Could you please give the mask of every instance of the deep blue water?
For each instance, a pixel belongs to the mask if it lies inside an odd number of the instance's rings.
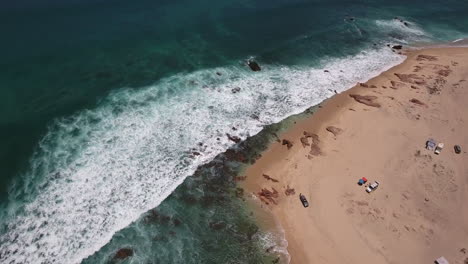
[[[300,112],[330,96],[330,90],[344,90],[357,81],[366,79],[403,59],[386,48],[387,42],[408,45],[448,42],[468,35],[468,2],[451,0],[384,1],[252,0],[199,1],[185,0],[139,0],[133,1],[113,0],[21,1],[0,2],[0,216],[0,259],[2,263],[79,262],[91,255],[85,263],[108,262],[119,247],[135,247],[135,256],[126,260],[133,263],[245,263],[245,259],[232,262],[232,255],[242,255],[256,263],[273,256],[264,253],[261,230],[254,238],[248,235],[255,224],[243,201],[235,196],[235,183],[221,170],[204,170],[199,180],[188,178],[198,168],[234,145],[224,135],[229,132],[243,139],[256,134],[266,125],[278,122],[288,116]],[[155,208],[163,215],[178,219],[184,224],[176,225],[159,217],[149,224],[145,213]],[[244,65],[248,58],[255,58],[263,68],[261,73],[253,73]],[[188,202],[182,193],[190,193],[197,201],[222,199],[223,203]],[[399,17],[410,23],[407,27],[393,17]],[[212,224],[220,230],[205,232]],[[322,69],[331,69],[332,75],[325,75]],[[225,244],[236,245],[231,247],[215,248]],[[240,92],[232,93],[233,88],[240,88]],[[178,186],[178,190],[165,200]],[[202,154],[194,156],[193,150]]]

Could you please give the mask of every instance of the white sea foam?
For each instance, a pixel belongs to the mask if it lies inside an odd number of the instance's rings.
[[[158,205],[200,165],[208,162],[234,144],[226,138],[226,133],[234,134],[243,139],[260,131],[264,125],[277,122],[292,114],[299,113],[331,96],[333,90],[344,91],[359,81],[364,81],[401,62],[405,58],[385,49],[366,51],[351,57],[330,60],[320,68],[296,68],[272,65],[263,65],[263,71],[254,73],[242,67],[230,67],[197,71],[190,74],[180,74],[162,80],[152,86],[136,90],[125,89],[111,95],[95,109],[83,111],[69,118],[57,121],[39,145],[39,149],[32,160],[30,172],[24,175],[25,179],[42,178],[42,184],[35,184],[39,187],[38,195],[30,200],[21,211],[10,217],[7,232],[0,237],[0,263],[77,263],[93,253],[109,242],[114,233],[138,219],[141,214]],[[194,148],[203,155],[192,158],[189,151]],[[236,87],[241,89],[237,94],[231,91]],[[236,126],[238,130],[232,131],[232,126]]]
[[[375,23],[379,27],[381,32],[386,32],[391,35],[393,34],[394,39],[402,43],[406,43],[424,40],[428,40],[431,36],[414,22],[408,21],[408,26],[405,25],[400,21],[396,19],[389,20],[376,20]]]

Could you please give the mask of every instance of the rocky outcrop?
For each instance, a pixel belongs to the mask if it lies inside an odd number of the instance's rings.
[[[423,106],[427,106],[426,104],[421,101],[417,99],[413,98],[414,99],[409,100],[410,102],[415,104]]]
[[[235,94],[236,93],[240,92],[241,88],[240,87],[236,87],[232,89],[231,92]]]
[[[273,178],[266,174],[261,175],[266,179],[276,183],[277,181],[278,183],[278,180]]]
[[[442,76],[444,77],[448,77],[452,71],[449,69],[442,69],[438,71],[437,74]]]
[[[437,61],[437,57],[435,56],[421,54],[417,56],[416,60],[419,61]]]
[[[400,50],[404,47],[401,45],[395,45],[391,47],[393,48],[391,49]]]
[[[251,70],[254,71],[261,71],[261,68],[257,62],[252,60],[249,60],[247,63]]]
[[[226,134],[228,138],[228,139],[236,143],[238,143],[242,140],[240,138],[236,136],[232,136],[228,133]]]
[[[365,96],[357,94],[350,94],[349,96],[353,98],[356,101],[360,103],[364,104],[368,106],[379,108],[382,106],[374,100],[378,99],[377,98],[377,96],[373,96],[365,95]]]
[[[288,149],[292,148],[293,147],[293,143],[289,140],[285,139],[282,140],[282,145],[286,145]]]
[[[122,248],[118,250],[114,256],[115,261],[116,260],[121,259],[119,260],[125,259],[129,257],[133,256],[134,252],[133,249],[129,248]]]
[[[285,191],[285,194],[286,196],[295,195],[295,189],[289,187],[291,186],[287,185],[287,187]]]
[[[405,88],[406,86],[407,85],[401,82],[395,81],[391,81],[391,85],[390,88],[394,89]]]
[[[268,190],[267,188],[263,188],[258,194],[261,200],[268,205],[270,202],[276,205],[277,203],[277,201],[275,199],[279,198],[279,194],[277,190],[273,188],[272,187],[272,191]]]
[[[335,136],[337,136],[343,132],[344,131],[340,128],[333,126],[328,126],[326,129],[327,131],[331,133]]]
[[[400,81],[407,83],[422,85],[426,84],[426,82],[423,77],[419,76],[415,74],[402,74],[394,73],[394,75],[400,79]]]

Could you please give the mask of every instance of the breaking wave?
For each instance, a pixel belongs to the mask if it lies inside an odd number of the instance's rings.
[[[31,161],[31,170],[22,176],[25,184],[11,189],[10,200],[14,200],[23,193],[30,193],[29,199],[16,208],[9,208],[10,216],[5,220],[6,232],[0,236],[0,259],[2,263],[78,263],[109,242],[114,233],[138,219],[141,214],[157,206],[200,165],[206,163],[235,144],[226,137],[227,132],[242,139],[259,132],[264,125],[277,122],[293,114],[299,113],[333,95],[334,90],[340,92],[349,88],[359,81],[364,81],[403,61],[404,57],[393,53],[388,49],[371,49],[349,57],[324,61],[321,67],[289,67],[278,65],[263,65],[263,71],[254,73],[242,66],[235,66],[202,70],[188,74],[180,74],[164,79],[149,87],[138,89],[123,89],[110,95],[95,109],[82,111],[73,116],[56,121],[41,142]],[[191,155],[195,151],[201,155]]]

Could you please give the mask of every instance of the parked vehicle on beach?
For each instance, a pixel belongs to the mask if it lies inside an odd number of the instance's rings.
[[[375,182],[371,184],[366,188],[366,192],[369,193],[373,191],[378,188],[379,184],[378,180],[377,182],[376,180]]]
[[[299,196],[300,200],[305,208],[306,208],[310,205],[309,204],[305,196],[301,193]]]
[[[431,150],[429,151],[434,151],[436,147],[437,144],[435,140],[431,138],[427,140],[426,143],[426,149]]]
[[[438,155],[439,153],[440,155],[440,153],[444,147],[444,143],[439,143],[435,149],[434,153]]]

